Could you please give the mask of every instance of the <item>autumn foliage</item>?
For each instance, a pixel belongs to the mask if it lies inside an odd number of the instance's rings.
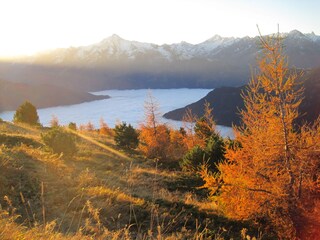
[[[213,174],[203,167],[202,176],[205,181],[205,185],[210,191],[213,200],[227,217],[239,220],[255,219],[270,222],[272,229],[276,231],[279,238],[288,239],[295,239],[299,230],[305,222],[300,221],[306,216],[311,215],[318,210],[314,207],[319,203],[320,177],[319,173],[320,161],[320,120],[310,127],[306,125],[301,127],[295,126],[294,121],[299,116],[298,107],[301,103],[303,90],[297,80],[297,73],[289,72],[285,56],[282,52],[282,38],[278,35],[274,37],[261,38],[262,48],[262,54],[258,63],[259,71],[252,79],[247,90],[243,95],[245,108],[241,113],[243,126],[235,128],[237,144],[227,149],[226,160],[218,166],[219,174]]]
[[[111,136],[113,134],[112,131],[108,125],[104,120],[103,118],[100,118],[100,123],[99,134],[103,135],[107,135]]]
[[[183,129],[175,130],[160,121],[160,116],[159,105],[154,97],[149,93],[145,102],[145,121],[140,125],[139,144],[139,149],[146,157],[154,159],[163,160],[175,160],[179,159],[184,155],[187,150],[187,147],[184,141],[185,137],[185,133]]]

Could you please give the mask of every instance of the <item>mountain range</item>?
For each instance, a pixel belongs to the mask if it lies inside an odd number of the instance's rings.
[[[58,49],[25,58],[18,59],[13,62],[0,62],[0,77],[8,81],[22,82],[33,84],[48,84],[75,90],[90,91],[109,89],[169,88],[213,88],[223,86],[240,86],[246,83],[250,76],[250,67],[255,67],[256,59],[260,52],[259,43],[259,37],[227,38],[216,35],[200,44],[192,44],[185,42],[170,44],[159,45],[126,40],[114,34],[98,43],[87,46]],[[305,34],[295,30],[288,33],[283,33],[285,49],[285,53],[289,58],[289,63],[291,67],[307,69],[320,66],[320,37],[313,33]]]

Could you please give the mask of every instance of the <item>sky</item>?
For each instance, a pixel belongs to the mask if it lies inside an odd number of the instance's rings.
[[[320,1],[316,0],[207,0],[27,0],[0,0],[0,56],[28,55],[56,48],[74,47],[93,44],[99,42],[115,33],[125,39],[160,44],[169,44],[184,41],[195,44],[206,40],[216,34],[226,37],[234,36],[235,37],[254,36],[258,35],[256,24],[258,24],[263,34],[269,34],[277,31],[277,25],[279,24],[281,32],[287,32],[296,29],[304,33],[313,32],[320,36]]]

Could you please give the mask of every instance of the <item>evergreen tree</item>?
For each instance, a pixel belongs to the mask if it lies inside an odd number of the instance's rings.
[[[76,123],[72,122],[71,121],[68,125],[68,128],[74,131],[78,130],[77,129],[77,127]]]
[[[211,172],[216,172],[218,164],[225,160],[225,156],[226,150],[224,140],[218,133],[214,133],[206,139],[206,145],[203,149],[201,146],[197,145],[185,154],[180,163],[180,165],[184,171],[198,172],[200,168],[204,163]]]
[[[138,138],[138,134],[136,130],[129,124],[128,126],[124,121],[123,123],[116,125],[114,131],[114,139],[116,143],[119,147],[130,149],[134,149],[137,148],[139,142]]]
[[[35,106],[30,103],[30,102],[27,101],[21,105],[16,111],[13,118],[13,122],[18,123],[26,123],[32,125],[38,125],[39,123],[39,118]]]

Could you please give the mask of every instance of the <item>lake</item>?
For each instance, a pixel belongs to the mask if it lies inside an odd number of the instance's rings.
[[[147,98],[148,92],[150,91],[159,104],[161,115],[172,110],[183,107],[200,99],[209,93],[212,89],[184,89],[156,89],[150,90],[145,89],[135,90],[108,90],[92,93],[98,95],[108,95],[112,98],[72,105],[47,108],[37,110],[41,123],[45,126],[49,126],[52,116],[55,115],[59,120],[59,124],[66,125],[70,122],[74,122],[78,125],[88,123],[90,120],[98,129],[101,116],[110,127],[114,127],[117,122],[122,121],[129,123],[136,127],[144,120],[144,103]],[[217,126],[219,132],[224,136],[233,136],[231,127]],[[12,121],[14,113],[14,111],[9,111],[7,112],[0,113],[0,118],[7,121]],[[178,121],[174,121],[162,118],[162,122],[170,124],[172,127],[179,128],[182,123]]]

